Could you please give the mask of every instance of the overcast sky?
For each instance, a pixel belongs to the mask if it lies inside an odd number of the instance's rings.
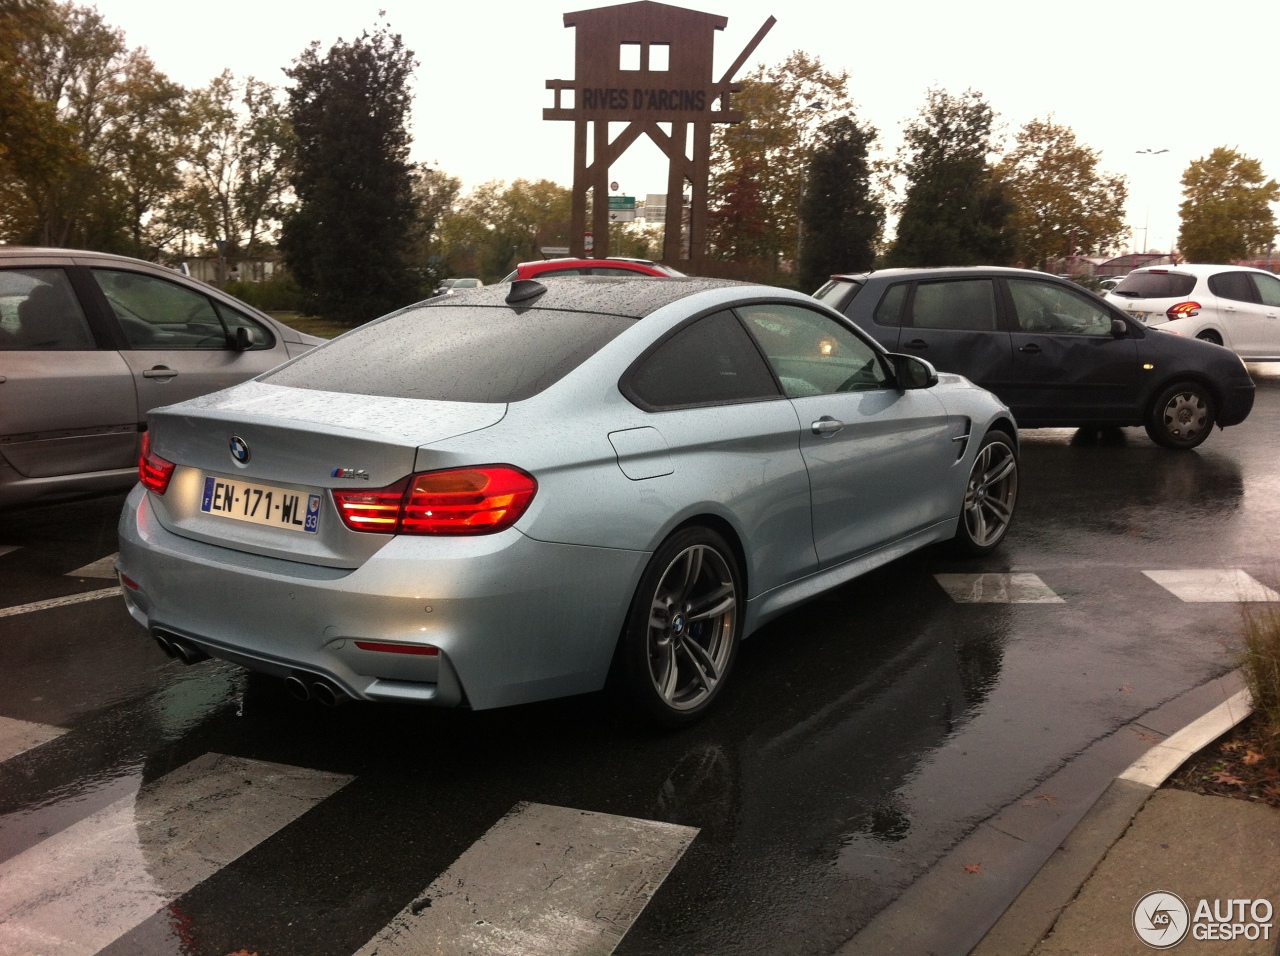
[[[717,78],[770,14],[779,20],[747,65],[781,62],[791,50],[802,49],[836,70],[847,70],[860,115],[879,129],[884,150],[896,150],[903,121],[917,112],[930,85],[957,92],[971,87],[984,93],[1009,135],[1028,119],[1049,115],[1073,128],[1081,141],[1102,152],[1102,168],[1129,177],[1128,221],[1137,247],[1166,249],[1176,238],[1181,174],[1189,162],[1224,144],[1261,160],[1269,177],[1280,176],[1280,127],[1271,104],[1275,87],[1280,5],[1272,2],[1125,4],[1050,4],[1013,0],[897,0],[893,3],[817,2],[813,0],[693,0],[684,6],[728,16],[728,28],[717,37]],[[99,0],[97,8],[137,46],[146,46],[159,68],[184,85],[202,85],[225,68],[283,85],[282,70],[314,39],[324,46],[376,24],[380,9],[418,57],[413,123],[413,159],[434,162],[470,187],[490,179],[545,178],[571,184],[572,122],[543,122],[540,109],[552,103],[545,79],[573,77],[573,30],[564,28],[561,14],[593,3],[495,0],[380,0],[231,0],[182,8],[155,0]],[[612,176],[629,195],[666,191],[665,159],[644,137],[613,168]],[[1138,155],[1140,149],[1169,150],[1160,156]]]

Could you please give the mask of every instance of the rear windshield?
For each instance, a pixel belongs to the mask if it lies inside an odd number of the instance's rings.
[[[839,311],[846,297],[851,297],[849,292],[861,289],[861,283],[848,280],[837,280],[833,279],[822,286],[814,295],[817,300]]]
[[[1115,294],[1131,298],[1163,298],[1184,297],[1190,294],[1196,283],[1195,276],[1175,273],[1135,272],[1128,275],[1111,291]]]
[[[449,401],[505,403],[527,399],[554,384],[635,322],[613,315],[533,309],[521,312],[502,307],[424,307],[411,308],[366,325],[312,351],[260,380],[277,385],[356,394]]]

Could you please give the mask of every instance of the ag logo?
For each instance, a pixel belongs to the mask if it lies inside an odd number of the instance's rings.
[[[1154,949],[1170,949],[1185,939],[1189,926],[1189,911],[1184,902],[1175,894],[1165,891],[1158,891],[1148,894],[1138,901],[1133,912],[1133,927],[1140,940]]]

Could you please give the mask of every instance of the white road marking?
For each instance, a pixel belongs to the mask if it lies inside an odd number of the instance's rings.
[[[4,545],[0,545],[0,557],[19,550],[21,546]]]
[[[1218,706],[1171,736],[1155,745],[1129,767],[1119,778],[1141,784],[1156,789],[1189,758],[1232,728],[1252,711],[1252,699],[1248,690],[1241,690]]]
[[[343,775],[216,754],[206,754],[143,787],[136,795],[121,799],[0,865],[0,955],[5,956],[87,956],[100,950],[345,786],[353,778]]]
[[[456,954],[521,954],[525,956],[604,956],[611,953],[695,837],[698,829],[645,820],[539,804],[518,804],[358,952],[357,956],[452,956]]]
[[[1280,594],[1261,584],[1244,571],[1237,569],[1185,569],[1144,571],[1145,575],[1186,603],[1280,602]]]
[[[116,580],[115,562],[117,554],[113,553],[67,574],[68,577],[99,578]]]
[[[64,596],[6,608],[0,608],[0,618],[12,616],[75,604],[120,595],[121,587],[108,588]]]
[[[1034,604],[1065,603],[1063,599],[1045,584],[1035,573],[986,573],[982,574],[935,574],[935,579],[956,603],[1030,603]]]
[[[0,717],[0,763],[22,753],[35,748],[56,738],[67,731],[63,728],[8,718]]]

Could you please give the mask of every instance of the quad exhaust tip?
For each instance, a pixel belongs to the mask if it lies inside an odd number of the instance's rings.
[[[317,679],[311,686],[311,694],[313,698],[325,706],[336,707],[347,699],[346,694],[329,682]]]
[[[176,659],[189,666],[202,661],[209,659],[209,655],[197,647],[184,641],[156,632],[153,636],[158,646],[168,657]]]
[[[288,676],[284,682],[285,686],[291,696],[303,702],[308,701],[311,697],[311,693],[308,687],[302,680],[295,676]]]

